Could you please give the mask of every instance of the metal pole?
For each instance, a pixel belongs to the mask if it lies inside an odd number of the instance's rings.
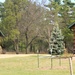
[[[60,51],[59,62],[59,66],[61,66],[61,53]]]
[[[70,71],[70,75],[73,75],[73,71],[72,62],[72,58],[70,56],[69,61]]]
[[[53,68],[53,64],[52,55],[52,47],[50,51],[51,51],[51,70]]]
[[[53,61],[51,56],[51,70],[53,67]]]
[[[61,57],[59,57],[59,66],[61,66]]]
[[[37,49],[37,57],[38,67],[39,69],[39,51]]]

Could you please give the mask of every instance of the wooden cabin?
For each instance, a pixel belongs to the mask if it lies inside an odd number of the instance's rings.
[[[69,27],[69,29],[73,32],[74,36],[73,41],[73,54],[75,54],[75,23],[72,23]]]
[[[2,32],[2,31],[0,31],[0,42],[2,37],[3,39],[4,35]],[[2,48],[0,44],[0,55],[2,52]]]

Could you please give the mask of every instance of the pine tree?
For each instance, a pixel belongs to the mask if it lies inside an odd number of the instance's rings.
[[[50,53],[54,55],[59,55],[63,53],[64,51],[64,44],[63,40],[64,38],[62,34],[60,29],[59,28],[58,24],[57,22],[55,26],[54,24],[53,31],[52,30],[51,35],[50,48]]]

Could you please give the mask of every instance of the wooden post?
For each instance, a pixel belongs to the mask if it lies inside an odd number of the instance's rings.
[[[73,71],[72,62],[72,58],[70,56],[69,61],[70,71],[70,75],[73,75]]]

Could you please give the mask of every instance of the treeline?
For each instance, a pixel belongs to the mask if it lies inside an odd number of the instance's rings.
[[[63,0],[63,5],[60,1],[62,0],[51,0],[49,4],[47,5],[43,3],[43,2],[38,4],[37,2],[33,2],[32,0],[5,0],[5,2],[4,3],[0,3],[0,29],[4,34],[5,35],[3,39],[1,41],[1,46],[7,51],[15,51],[17,54],[21,52],[24,53],[28,53],[32,52],[36,53],[38,49],[40,51],[38,52],[43,52],[47,53],[48,52],[47,50],[49,47],[50,38],[50,34],[54,25],[55,25],[56,20],[60,26],[60,27],[62,30],[64,36],[64,40],[66,48],[67,48],[69,52],[70,51],[72,50],[72,36],[73,36],[69,29],[68,28],[68,27],[71,23],[75,21],[74,16],[75,18],[75,5],[73,2],[72,4],[70,0]]]

